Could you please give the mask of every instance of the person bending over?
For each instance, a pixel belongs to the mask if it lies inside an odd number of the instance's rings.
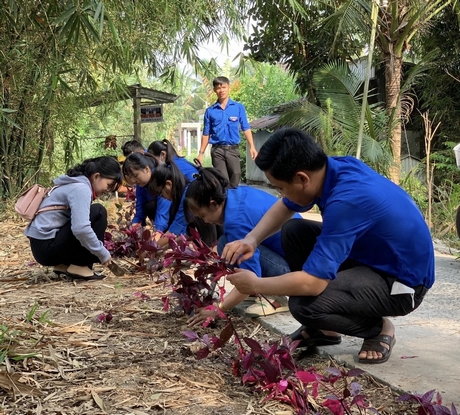
[[[133,226],[146,226],[148,217],[151,220],[156,231],[164,231],[168,228],[169,218],[170,202],[162,197],[154,193],[148,186],[151,180],[152,173],[158,165],[157,160],[151,155],[147,153],[134,152],[127,157],[123,164],[123,174],[126,181],[131,184],[136,186],[136,200],[135,215],[132,221]]]
[[[262,190],[247,186],[232,187],[216,168],[200,168],[197,178],[189,186],[186,193],[185,201],[186,211],[208,223],[223,225],[223,234],[219,239],[217,247],[220,255],[227,243],[243,238],[248,232],[252,230],[263,216],[277,201],[276,197]],[[281,233],[277,232],[263,241],[256,249],[253,256],[241,264],[241,268],[252,271],[259,277],[271,277],[289,272],[289,268],[285,258],[285,254],[281,246]],[[288,310],[286,298],[277,299],[262,299],[247,308],[245,312],[248,317],[258,317]],[[222,311],[226,312],[247,298],[248,294],[241,294],[235,287],[219,305]],[[208,317],[215,318],[219,315],[216,310],[207,310],[203,308],[197,310],[195,314],[188,322],[192,326],[204,322]]]
[[[290,338],[301,341],[300,346],[312,346],[334,344],[340,340],[339,333],[364,339],[358,358],[361,363],[382,363],[388,360],[396,340],[394,326],[387,316],[402,316],[412,312],[420,305],[427,291],[434,283],[434,251],[430,232],[420,211],[405,191],[354,157],[328,157],[312,137],[297,129],[287,128],[275,132],[262,147],[255,162],[272,184],[280,190],[283,196],[264,216],[254,229],[242,240],[227,244],[222,255],[231,264],[243,261],[250,257],[265,238],[282,229],[282,244],[291,272],[276,277],[264,279],[247,270],[241,270],[227,278],[242,293],[276,294],[289,296],[289,308],[292,314],[302,325]],[[317,205],[322,215],[322,223],[300,219],[291,219],[294,212],[305,212]]]
[[[155,141],[150,144],[148,148],[148,152],[154,156],[159,163],[167,163],[174,162],[182,173],[190,183],[193,179],[193,175],[197,173],[197,167],[182,156],[179,156],[176,151],[172,145],[168,140],[165,139],[161,141]]]

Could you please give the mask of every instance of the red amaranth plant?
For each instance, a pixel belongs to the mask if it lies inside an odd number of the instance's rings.
[[[416,393],[403,395],[398,398],[398,401],[405,401],[419,403],[418,414],[421,415],[458,415],[458,412],[453,402],[450,409],[442,404],[442,398],[439,392],[436,392],[434,389],[423,394],[418,394]]]

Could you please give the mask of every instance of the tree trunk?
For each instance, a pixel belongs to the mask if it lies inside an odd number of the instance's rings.
[[[400,94],[402,70],[402,56],[396,56],[390,52],[391,53],[385,53],[385,81],[386,103],[387,111],[391,121],[390,139],[393,156],[393,164],[390,168],[390,178],[394,183],[399,184],[400,178],[401,154],[401,104],[399,94]]]

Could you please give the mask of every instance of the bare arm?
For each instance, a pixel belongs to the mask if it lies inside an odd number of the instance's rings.
[[[294,212],[287,208],[281,199],[280,199],[268,210],[253,230],[247,234],[244,239],[232,242],[226,245],[221,256],[230,264],[240,263],[245,260],[251,257],[260,243],[267,238],[280,230],[283,224],[293,216]]]
[[[248,130],[245,130],[244,133],[246,139],[249,145],[250,154],[252,159],[254,160],[257,156],[257,151],[254,145],[253,137],[252,132],[249,128]]]
[[[228,281],[232,283],[239,292],[249,294],[256,293],[266,295],[306,296],[317,296],[323,292],[329,283],[329,280],[316,277],[304,271],[291,272],[277,277],[263,278],[258,278],[253,272],[241,269],[238,269],[235,273],[227,277]]]
[[[203,135],[201,139],[201,145],[199,153],[197,158],[200,163],[202,163],[203,156],[209,141],[209,135]]]

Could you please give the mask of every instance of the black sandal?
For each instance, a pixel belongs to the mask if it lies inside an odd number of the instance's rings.
[[[322,333],[319,329],[311,328],[307,328],[306,326],[302,326],[288,337],[293,341],[299,340],[298,348],[305,347],[333,345],[340,344],[342,339],[340,335],[333,336],[329,336]],[[306,338],[302,333],[306,333],[309,337]]]
[[[357,353],[359,354],[363,351],[368,352],[373,351],[381,353],[382,357],[377,359],[359,358],[359,363],[372,364],[377,364],[386,362],[390,358],[392,350],[396,342],[395,336],[383,335],[381,334],[371,339],[365,339],[359,352]],[[386,345],[389,347],[385,347],[382,343]]]
[[[94,272],[92,276],[87,277],[76,274],[75,274],[68,272],[66,274],[68,278],[70,278],[71,281],[77,280],[78,281],[84,281],[101,280],[105,278],[106,278],[106,276],[100,273]]]

